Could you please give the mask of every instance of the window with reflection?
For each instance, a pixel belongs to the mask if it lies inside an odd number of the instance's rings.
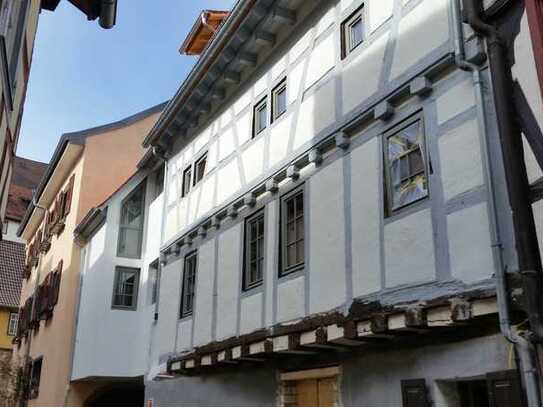
[[[118,249],[118,256],[129,258],[140,258],[143,238],[145,198],[145,183],[141,183],[122,203],[120,218]]]

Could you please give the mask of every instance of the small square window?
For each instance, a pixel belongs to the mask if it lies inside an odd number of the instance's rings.
[[[343,59],[364,41],[364,17],[363,12],[364,8],[361,6],[342,23],[342,53]]]
[[[137,308],[137,298],[139,283],[139,269],[124,267],[116,267],[115,272],[115,278],[112,308],[134,310]]]
[[[282,259],[281,275],[285,275],[295,271],[303,267],[305,259],[305,236],[304,205],[304,194],[303,189],[300,189],[282,198],[281,207],[281,261]]]
[[[207,153],[206,153],[196,161],[194,167],[195,167],[194,172],[195,172],[194,177],[194,186],[200,182],[204,177],[206,169],[207,159]]]
[[[16,336],[17,332],[18,321],[18,317],[19,317],[18,313],[10,313],[9,316],[8,326],[8,330],[7,335],[10,336]]]
[[[286,112],[287,108],[287,92],[286,77],[273,89],[272,94],[272,117],[274,121],[282,115],[282,114]]]
[[[180,312],[180,319],[191,315],[193,311],[196,281],[197,261],[197,252],[193,252],[185,256],[183,275],[182,294]]]
[[[267,115],[268,117],[267,108],[267,100],[265,97],[262,101],[257,104],[254,108],[254,125],[253,136],[257,135],[264,130],[267,126]]]
[[[189,166],[183,171],[182,186],[182,195],[180,196],[184,197],[187,196],[190,191],[191,186],[192,168],[193,167]]]
[[[428,196],[428,182],[424,140],[424,130],[422,120],[419,116],[403,124],[402,126],[391,131],[385,138],[384,157],[386,165],[386,185],[388,214],[420,200]]]
[[[262,211],[245,220],[245,255],[244,278],[244,289],[247,290],[261,284],[263,280],[264,258],[264,244],[265,234],[264,230],[265,220],[264,214]]]

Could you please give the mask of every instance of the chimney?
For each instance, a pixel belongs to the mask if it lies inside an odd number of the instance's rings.
[[[229,11],[205,10],[200,13],[190,32],[183,43],[180,49],[180,53],[187,55],[198,55],[202,54],[208,44],[220,27],[224,20],[229,16]]]

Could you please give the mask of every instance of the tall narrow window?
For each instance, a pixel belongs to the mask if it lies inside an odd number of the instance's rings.
[[[9,314],[8,328],[7,335],[10,336],[16,336],[17,332],[18,318],[18,314],[17,312],[13,312]]]
[[[159,288],[159,282],[160,276],[159,267],[159,263],[158,259],[151,263],[149,267],[151,286],[151,304],[156,304],[157,300],[158,300]]]
[[[115,272],[115,277],[113,299],[113,308],[133,310],[137,309],[137,297],[139,285],[139,269],[124,267],[116,267]]]
[[[140,258],[143,237],[144,217],[145,189],[145,184],[141,183],[122,203],[119,231],[118,252],[118,257],[135,258]]]
[[[183,171],[182,190],[182,197],[185,197],[190,191],[191,185],[192,167],[190,166]]]
[[[389,214],[399,209],[422,199],[428,196],[428,185],[424,149],[424,132],[422,120],[417,117],[405,123],[398,129],[394,129],[390,134],[385,137],[385,153],[387,188],[387,201]]]
[[[244,279],[244,289],[249,289],[257,286],[261,284],[263,280],[264,258],[264,213],[260,212],[255,215],[247,219],[245,225],[245,256]]]
[[[353,51],[357,47],[363,42],[364,38],[364,27],[363,6],[361,6],[342,23],[342,53],[344,58]]]
[[[197,260],[197,251],[189,254],[185,257],[184,264],[182,292],[180,315],[181,318],[191,315],[193,311],[195,291],[196,280]]]
[[[36,359],[31,362],[30,370],[29,393],[29,399],[34,399],[38,397],[40,384],[41,380],[41,374],[43,359],[42,357]]]
[[[264,130],[267,126],[267,114],[268,116],[267,101],[264,97],[254,108],[254,113],[253,125],[254,127],[253,132],[253,136],[257,135]]]
[[[281,116],[286,111],[287,107],[287,92],[286,77],[272,90],[272,117],[274,121]]]
[[[206,153],[198,159],[195,163],[194,168],[195,166],[194,173],[194,185],[195,185],[201,181],[204,177],[206,169],[207,159],[207,153]]]
[[[284,275],[297,270],[303,266],[305,258],[304,247],[305,247],[304,238],[304,197],[303,190],[300,189],[286,196],[282,199],[281,216],[281,226],[282,232],[281,236],[282,242],[281,248],[282,254],[282,265],[281,274]]]

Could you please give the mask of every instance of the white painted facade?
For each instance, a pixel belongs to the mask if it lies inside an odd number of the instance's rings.
[[[365,41],[343,60],[340,49],[341,23],[362,4],[360,0],[329,2],[313,10],[314,2],[304,2],[296,28],[278,35],[276,51],[265,55],[253,74],[215,111],[211,112],[191,134],[177,140],[167,166],[164,218],[162,240],[163,259],[158,323],[153,327],[149,379],[165,369],[168,358],[207,344],[283,324],[291,324],[311,315],[337,310],[346,313],[354,299],[378,298],[384,303],[417,298],[421,301],[474,286],[491,287],[496,265],[491,246],[484,139],[480,129],[471,74],[455,69],[436,73],[431,93],[423,96],[409,95],[397,105],[393,116],[387,120],[373,119],[373,108],[391,94],[450,58],[455,49],[449,0],[364,1]],[[425,145],[429,159],[429,197],[391,216],[385,216],[383,135],[415,114],[420,114],[425,128]],[[297,187],[304,189],[305,221],[305,263],[303,269],[280,278],[279,274],[280,197]],[[325,152],[322,164],[304,164],[298,180],[287,178],[279,183],[279,191],[258,196],[256,207],[242,206],[236,218],[223,217],[219,227],[209,227],[209,220],[224,213],[247,194],[279,174],[314,147],[347,126],[351,146]],[[242,290],[244,233],[244,219],[262,208],[265,214],[265,269],[262,285],[247,291]],[[286,112],[256,137],[252,137],[253,107],[286,76],[288,108]],[[198,250],[198,263],[194,311],[190,317],[179,319],[184,254]],[[183,171],[207,151],[208,161],[205,177],[185,197],[181,196]],[[364,115],[360,125],[349,127],[349,123]],[[203,225],[207,231],[205,237],[194,233]],[[179,241],[191,235],[191,244],[179,245]],[[495,162],[495,174],[500,174],[500,164]],[[513,264],[515,258],[505,258],[506,263]],[[504,200],[499,190],[497,199]]]
[[[5,219],[3,227],[5,229],[1,232],[3,233],[2,238],[3,239],[19,243],[24,243],[23,239],[17,236],[17,231],[19,227],[20,223],[9,219]]]
[[[157,259],[159,247],[163,197],[152,174],[140,170],[99,208],[107,213],[104,221],[85,244],[82,251],[80,295],[71,379],[75,381],[92,378],[131,378],[143,376],[148,363],[148,355],[147,351],[150,341],[150,330],[154,318],[155,306],[152,302],[152,283],[150,279],[149,265]],[[124,258],[117,255],[117,245],[122,201],[143,182],[146,186],[143,241],[141,258],[137,259]],[[134,310],[115,309],[112,305],[115,271],[116,266],[132,267],[140,270],[137,304]]]

